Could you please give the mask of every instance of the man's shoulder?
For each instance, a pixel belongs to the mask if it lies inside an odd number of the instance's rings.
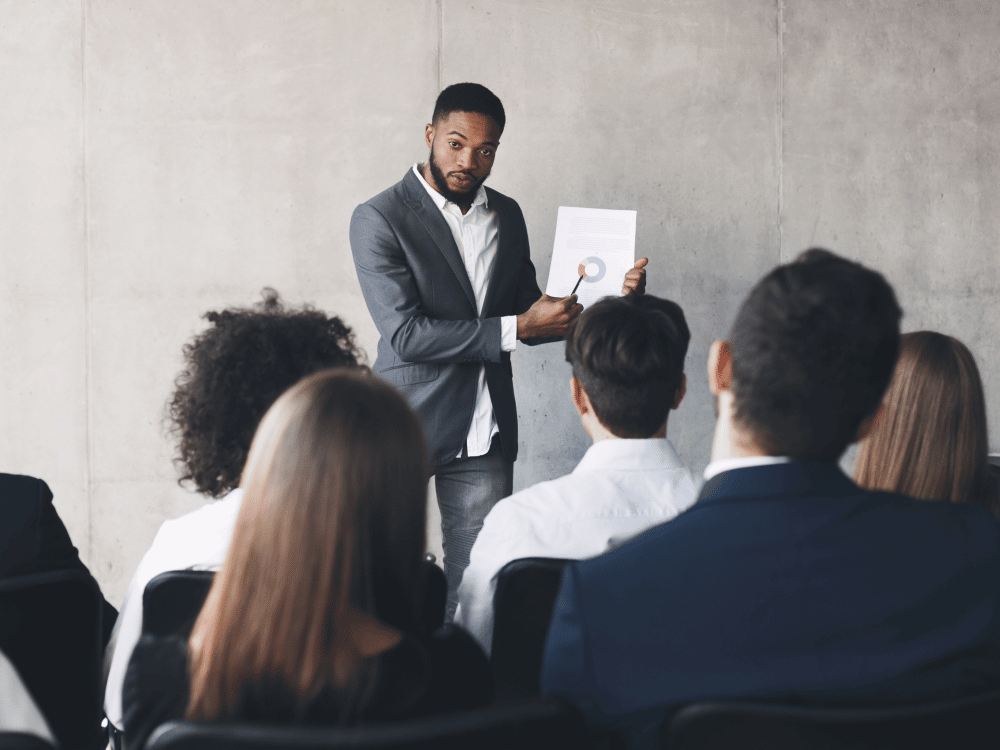
[[[540,482],[523,489],[498,502],[489,515],[499,510],[499,516],[510,519],[519,517],[532,518],[555,516],[561,517],[566,505],[578,496],[579,481],[574,479],[573,474],[567,474],[556,478]]]
[[[6,500],[8,496],[26,496],[38,493],[41,486],[45,486],[44,481],[38,478],[26,475],[0,473],[0,497]]]
[[[412,186],[408,184],[408,177],[412,177],[412,171],[408,171],[401,180],[380,192],[358,206],[359,210],[363,206],[371,207],[383,214],[396,208],[407,200],[413,200],[413,194]]]
[[[523,216],[520,207],[516,200],[490,187],[483,185],[486,191],[488,204],[492,207],[500,207],[518,216]]]
[[[560,527],[573,518],[567,513],[565,483],[568,475],[552,480],[548,480],[521,490],[497,502],[484,519],[484,525],[476,540],[479,548],[514,547],[521,548],[527,539],[535,539],[534,529],[551,534],[556,527]]]

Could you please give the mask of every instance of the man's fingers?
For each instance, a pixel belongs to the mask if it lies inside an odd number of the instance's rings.
[[[648,264],[648,258],[644,257],[635,261],[634,268],[639,269],[643,267]]]

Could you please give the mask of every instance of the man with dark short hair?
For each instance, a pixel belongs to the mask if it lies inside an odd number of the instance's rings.
[[[847,445],[867,432],[891,376],[898,351],[900,310],[891,287],[879,273],[816,248],[771,272],[754,287],[738,312],[728,342],[715,342],[709,355],[709,385],[719,404],[713,454],[697,504],[669,523],[656,527],[604,556],[566,567],[546,646],[542,678],[543,694],[564,696],[581,708],[592,724],[621,732],[630,747],[657,748],[658,730],[677,708],[693,701],[730,698],[858,707],[913,705],[985,691],[1000,685],[1000,525],[981,507],[926,501],[859,489],[836,465]]]
[[[449,620],[457,603],[456,591],[482,520],[495,503],[511,493],[517,446],[517,422],[510,356],[518,341],[531,344],[560,339],[582,308],[573,295],[559,300],[542,294],[537,284],[524,220],[517,202],[483,185],[491,170],[506,121],[502,102],[483,85],[459,82],[441,91],[424,135],[430,154],[426,164],[415,164],[397,184],[357,207],[351,220],[350,239],[356,269],[366,304],[380,335],[373,371],[397,387],[417,412],[428,439],[442,521]],[[624,277],[622,293],[642,292],[645,285],[644,257]]]
[[[572,474],[534,485],[500,501],[488,515],[475,544],[461,584],[456,622],[466,628],[489,654],[493,628],[493,601],[497,575],[506,562],[525,557],[587,558],[602,553],[658,523],[671,520],[695,501],[694,481],[666,436],[669,411],[678,408],[686,392],[684,362],[690,335],[681,307],[672,302],[649,295],[603,299],[584,312],[572,326],[566,340],[566,360],[571,364],[570,395],[592,444]]]

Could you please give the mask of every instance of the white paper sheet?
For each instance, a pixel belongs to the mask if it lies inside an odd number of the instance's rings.
[[[636,211],[584,208],[559,206],[554,246],[546,290],[546,294],[555,297],[564,297],[570,294],[580,277],[579,269],[582,265],[588,273],[577,288],[578,301],[586,308],[604,296],[620,296],[625,273],[635,265],[635,250]]]

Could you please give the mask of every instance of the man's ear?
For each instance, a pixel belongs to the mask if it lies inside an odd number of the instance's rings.
[[[425,138],[428,149],[432,148],[434,133],[434,127],[433,123],[428,123],[425,127]]]
[[[720,340],[713,343],[710,349],[707,368],[710,391],[716,396],[730,388],[732,373],[732,360],[729,342]]]
[[[682,380],[680,386],[675,393],[675,399],[672,408],[674,410],[678,409],[686,393],[686,373],[682,375]]]
[[[861,442],[867,438],[881,422],[886,412],[886,407],[884,403],[880,403],[879,407],[868,417],[860,424],[855,442]]]
[[[570,386],[571,398],[578,413],[581,417],[590,411],[586,395],[579,380],[575,377],[570,377]]]

